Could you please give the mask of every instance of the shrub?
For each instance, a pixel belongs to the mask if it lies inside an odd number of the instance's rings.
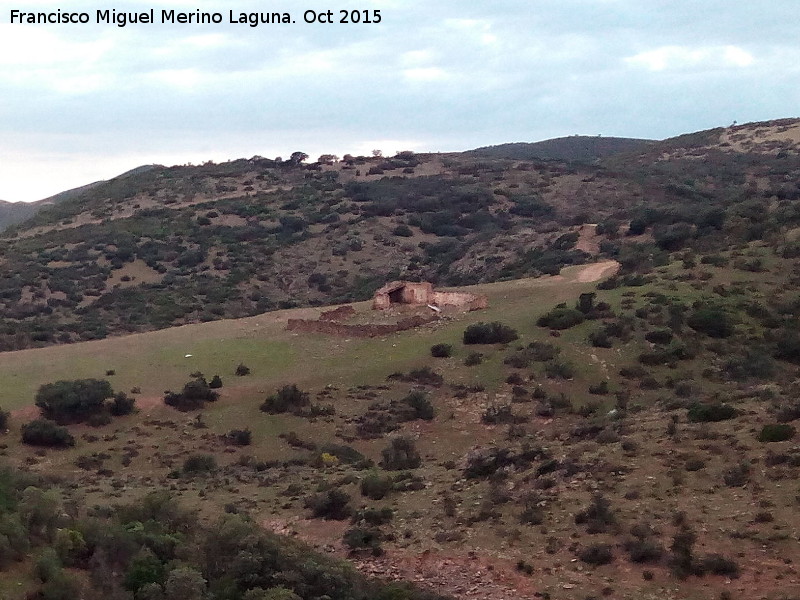
[[[422,385],[428,385],[436,387],[440,386],[444,381],[444,377],[427,366],[422,368],[412,369],[407,376],[401,376],[401,379]]]
[[[105,410],[103,412],[99,412],[91,415],[86,421],[87,424],[92,427],[99,427],[107,425],[111,423],[112,419],[110,413]]]
[[[584,548],[579,552],[578,556],[580,560],[588,564],[597,565],[603,565],[611,563],[614,558],[611,546],[607,544],[593,544]]]
[[[765,443],[786,441],[794,437],[795,433],[795,429],[791,425],[784,423],[780,424],[770,424],[764,425],[758,436],[758,440]]]
[[[705,306],[697,309],[688,317],[687,324],[693,329],[714,338],[724,338],[729,337],[735,332],[735,324],[733,318],[727,311],[720,307],[716,306]]]
[[[129,397],[123,392],[117,392],[114,396],[109,406],[110,413],[115,416],[121,416],[130,414],[134,411],[135,405],[135,398]]]
[[[690,422],[717,422],[734,418],[737,413],[735,408],[726,404],[708,404],[694,403],[688,410],[687,417]]]
[[[600,494],[595,494],[590,505],[585,509],[575,515],[574,519],[576,524],[587,524],[587,533],[600,533],[604,532],[611,526],[616,524],[616,519],[611,509],[609,500]]]
[[[430,349],[430,353],[432,357],[445,358],[452,356],[452,352],[453,350],[452,345],[444,343],[434,344]]]
[[[570,328],[583,322],[585,317],[583,313],[576,309],[563,306],[558,306],[539,318],[536,324],[542,327],[547,327],[551,329],[562,330]]]
[[[310,509],[313,518],[321,518],[327,520],[344,520],[349,518],[352,514],[352,510],[349,504],[351,499],[350,495],[343,491],[338,489],[332,489],[315,495],[307,499],[305,504],[306,508]]]
[[[499,322],[486,323],[480,322],[475,324],[468,326],[463,333],[463,342],[465,345],[482,344],[508,343],[515,340],[519,337],[515,329]]]
[[[236,368],[235,371],[235,375],[238,376],[246,376],[250,374],[250,368],[243,364],[244,363],[239,363]]]
[[[0,433],[5,432],[8,428],[10,417],[10,412],[0,409]]]
[[[184,474],[190,475],[195,474],[203,474],[213,472],[217,467],[216,460],[213,455],[205,454],[196,454],[188,457],[184,462],[182,470]]]
[[[398,470],[417,469],[421,464],[421,457],[412,438],[402,437],[391,439],[390,445],[382,451],[382,459],[381,466],[386,470]]]
[[[599,329],[601,330],[594,331],[589,334],[588,339],[593,347],[604,348],[611,348],[613,345],[612,341],[610,337],[605,329]]]
[[[513,414],[511,405],[506,404],[500,405],[491,405],[487,407],[482,416],[482,422],[488,424],[509,424],[517,422],[517,417]]]
[[[219,375],[214,375],[210,382],[209,383],[209,387],[212,389],[218,389],[223,387],[223,384],[221,379]]]
[[[268,397],[260,407],[260,410],[272,414],[276,414],[290,412],[297,413],[310,404],[309,394],[300,390],[295,384],[281,387],[275,394]]]
[[[392,232],[394,236],[405,237],[409,237],[413,236],[413,232],[408,226],[404,224],[400,224],[394,228]]]
[[[373,500],[381,500],[392,490],[393,482],[391,477],[382,475],[376,471],[372,471],[363,478],[360,486],[361,494]]]
[[[645,339],[651,343],[660,344],[667,344],[671,341],[673,337],[673,333],[669,330],[665,329],[660,329],[651,331],[645,334]]]
[[[433,419],[435,415],[435,411],[427,393],[417,390],[410,393],[400,401],[409,408],[408,415],[402,415],[409,417],[403,420],[412,420],[419,419],[429,421]]]
[[[343,538],[343,542],[351,551],[362,550],[370,550],[374,556],[378,556],[382,554],[381,543],[384,537],[380,530],[372,527],[368,528],[358,526],[354,526],[345,531]]]
[[[709,554],[701,559],[698,566],[698,571],[705,573],[710,573],[716,575],[726,576],[732,578],[737,578],[739,575],[739,568],[737,563],[733,560],[718,554]]]
[[[58,425],[52,421],[44,419],[37,419],[22,426],[22,442],[29,445],[52,447],[70,447],[75,445],[75,439],[66,428]]]
[[[560,361],[551,361],[545,365],[545,374],[550,378],[558,378],[567,380],[573,378],[575,374],[575,369],[572,363]]]
[[[44,417],[61,424],[68,423],[81,422],[93,414],[104,410],[104,401],[113,395],[113,391],[109,382],[104,380],[90,379],[82,379],[80,380],[63,380],[41,386],[36,394],[35,403],[40,409]]]
[[[723,473],[723,480],[728,487],[743,487],[748,483],[750,474],[750,468],[748,464],[743,462],[726,469]]]
[[[224,436],[227,442],[233,445],[242,446],[246,446],[251,444],[252,434],[249,429],[233,429]]]
[[[204,378],[197,378],[185,384],[182,391],[178,393],[167,391],[164,397],[164,401],[167,405],[182,411],[194,410],[200,408],[207,402],[214,402],[219,398],[219,394],[212,390]]]
[[[631,562],[638,563],[642,563],[657,562],[663,556],[664,550],[661,544],[651,539],[644,537],[628,540],[625,544],[625,550],[628,552]]]
[[[471,352],[464,360],[464,366],[475,366],[481,364],[483,361],[483,354],[478,352]]]

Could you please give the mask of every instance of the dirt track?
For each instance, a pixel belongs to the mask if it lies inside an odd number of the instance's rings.
[[[578,272],[576,279],[578,282],[587,283],[598,281],[613,274],[619,269],[620,265],[617,261],[610,260],[587,265]]]

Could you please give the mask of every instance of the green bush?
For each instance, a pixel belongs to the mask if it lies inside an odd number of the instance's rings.
[[[381,466],[386,470],[394,471],[398,470],[417,469],[421,464],[422,460],[414,442],[411,438],[403,437],[399,437],[391,440],[390,445],[382,451],[382,459]]]
[[[343,544],[352,551],[361,550],[370,550],[374,556],[378,556],[382,554],[381,543],[384,537],[381,531],[377,528],[369,527],[354,526],[345,531],[343,538]]]
[[[4,433],[8,428],[10,417],[10,412],[4,410],[0,408],[0,433]]]
[[[246,446],[251,444],[252,434],[249,429],[233,429],[226,434],[225,438],[228,443],[239,446]]]
[[[197,454],[190,456],[184,461],[183,468],[183,473],[189,475],[210,473],[217,469],[217,465],[216,460],[213,455],[205,454]]]
[[[735,408],[726,404],[710,404],[694,403],[688,410],[687,417],[690,422],[717,422],[734,418],[737,413]]]
[[[22,442],[29,445],[52,447],[71,447],[75,445],[75,439],[66,428],[58,425],[52,421],[44,419],[37,419],[22,426]]]
[[[372,471],[363,478],[360,486],[361,494],[373,500],[381,500],[392,490],[393,484],[393,479],[389,476],[383,476],[376,471]]]
[[[603,565],[611,563],[614,559],[614,557],[611,546],[607,544],[593,544],[584,548],[579,552],[578,556],[580,560],[588,564],[597,565]]]
[[[110,414],[116,416],[121,416],[131,414],[135,408],[135,398],[129,397],[123,392],[117,392],[109,405]]]
[[[453,349],[452,345],[444,343],[434,344],[430,349],[430,353],[432,357],[445,358],[452,356]]]
[[[82,422],[91,415],[105,410],[104,402],[114,394],[109,382],[104,380],[88,379],[80,380],[63,380],[41,386],[37,392],[35,399],[36,406],[40,408],[43,416],[60,424]]]
[[[250,374],[250,368],[245,365],[241,363],[236,367],[235,371],[235,375],[240,376],[246,376]]]
[[[434,418],[435,412],[428,394],[422,391],[416,390],[411,392],[401,400],[401,403],[408,407],[408,411],[402,411],[408,414],[400,415],[404,420],[414,420],[418,419],[430,421]]]
[[[209,383],[209,387],[212,389],[218,389],[223,387],[223,383],[219,375],[214,375],[210,382]]]
[[[585,318],[584,314],[580,311],[576,309],[563,306],[558,306],[539,318],[536,324],[542,327],[547,327],[551,329],[562,330],[570,328],[583,322]]]
[[[475,366],[481,364],[483,361],[483,354],[478,352],[470,352],[464,360],[464,366]]]
[[[703,306],[695,310],[687,319],[687,324],[693,329],[714,338],[726,338],[732,336],[735,330],[735,323],[730,313],[721,307],[715,306]]]
[[[467,327],[463,334],[463,342],[465,345],[482,344],[508,343],[515,340],[519,337],[515,329],[499,322],[486,323],[480,322]]]
[[[338,489],[332,489],[315,495],[307,499],[305,504],[307,508],[311,510],[313,518],[321,518],[327,520],[344,520],[350,518],[352,513],[352,509],[349,504],[351,499],[350,495],[343,491]]]
[[[167,391],[164,397],[165,404],[181,411],[187,411],[202,408],[206,402],[214,402],[219,398],[219,394],[211,389],[205,378],[200,377],[185,384],[182,391],[178,393]]]
[[[793,438],[796,432],[793,426],[786,423],[782,423],[780,424],[768,424],[763,426],[758,436],[758,440],[765,443],[786,441]]]
[[[296,413],[302,411],[302,409],[310,405],[310,398],[308,393],[300,390],[296,384],[283,386],[275,393],[267,398],[260,407],[260,410],[272,414],[277,414],[289,412]]]

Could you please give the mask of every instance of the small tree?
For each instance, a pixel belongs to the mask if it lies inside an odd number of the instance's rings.
[[[36,406],[40,408],[43,416],[60,424],[80,422],[95,414],[104,410],[104,402],[114,394],[109,382],[105,380],[88,379],[80,380],[63,380],[41,386],[37,392],[35,399]]]

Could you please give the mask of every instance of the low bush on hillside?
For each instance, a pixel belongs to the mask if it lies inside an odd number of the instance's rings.
[[[687,417],[690,422],[717,422],[734,418],[737,413],[735,408],[729,405],[717,403],[712,404],[694,403],[688,408]]]
[[[758,440],[765,443],[786,441],[793,438],[796,432],[794,428],[787,423],[782,423],[780,424],[768,424],[763,426],[758,436]]]
[[[238,376],[245,376],[249,375],[251,371],[249,367],[248,367],[242,363],[239,363],[236,368],[235,371],[235,375]]]
[[[434,344],[430,349],[430,353],[432,357],[442,358],[446,358],[452,356],[453,349],[452,345],[444,343]]]
[[[382,450],[382,458],[381,465],[385,470],[394,471],[412,469],[418,468],[421,464],[422,460],[414,442],[411,438],[405,437],[398,437],[391,440],[389,446]]]
[[[360,489],[362,495],[373,500],[381,500],[393,489],[393,481],[391,477],[387,475],[382,475],[376,471],[372,471],[365,476],[361,482]]]
[[[611,563],[614,559],[612,548],[609,544],[593,544],[582,549],[578,554],[579,559],[583,562],[593,565],[603,565]]]
[[[687,319],[687,324],[694,330],[715,338],[726,338],[732,336],[735,330],[735,322],[731,314],[723,308],[718,306],[702,306],[694,310]]]
[[[214,375],[209,383],[209,387],[212,389],[218,389],[223,387],[223,384],[221,379],[219,375]]]
[[[201,377],[188,382],[184,386],[181,392],[175,393],[168,391],[165,393],[164,400],[165,404],[181,411],[186,411],[195,410],[203,407],[206,402],[214,402],[219,398],[219,394],[211,389],[209,385],[205,379]]]
[[[311,404],[309,394],[299,389],[296,384],[292,384],[281,387],[276,393],[269,396],[260,406],[260,410],[272,414],[277,414],[290,412],[296,414],[301,412]]]
[[[223,436],[229,444],[240,446],[246,446],[251,444],[252,438],[252,432],[248,429],[233,429]]]
[[[557,306],[547,313],[541,316],[537,321],[537,325],[557,330],[561,330],[568,329],[583,322],[585,318],[585,314],[576,309],[563,306]]]
[[[466,366],[476,366],[482,364],[484,355],[478,352],[471,352],[465,358],[463,364]]]
[[[399,417],[404,421],[409,421],[418,419],[429,421],[436,415],[428,394],[422,391],[414,390],[399,401],[400,406]]]
[[[0,409],[0,433],[5,433],[8,428],[10,417],[10,412]]]
[[[486,323],[480,322],[467,327],[463,334],[463,343],[467,345],[476,344],[487,344],[508,343],[519,338],[517,331],[510,327],[500,322],[496,322]]]
[[[65,427],[60,426],[55,422],[45,419],[37,419],[22,426],[22,442],[29,445],[63,448],[75,446],[75,439]]]
[[[373,556],[379,556],[383,554],[381,543],[384,539],[384,535],[379,529],[372,527],[354,526],[345,531],[342,538],[343,544],[353,552],[364,550],[369,550]]]
[[[129,397],[123,392],[117,392],[114,396],[108,407],[111,415],[116,416],[124,416],[133,413],[135,406],[135,398]]]
[[[212,472],[217,468],[216,460],[213,455],[207,454],[196,454],[188,457],[185,460],[182,469],[183,473],[189,475],[204,474]]]
[[[332,489],[314,495],[306,500],[305,505],[311,512],[312,518],[319,518],[327,520],[344,520],[350,518],[352,511],[350,504],[351,496],[344,491],[337,489]]]

